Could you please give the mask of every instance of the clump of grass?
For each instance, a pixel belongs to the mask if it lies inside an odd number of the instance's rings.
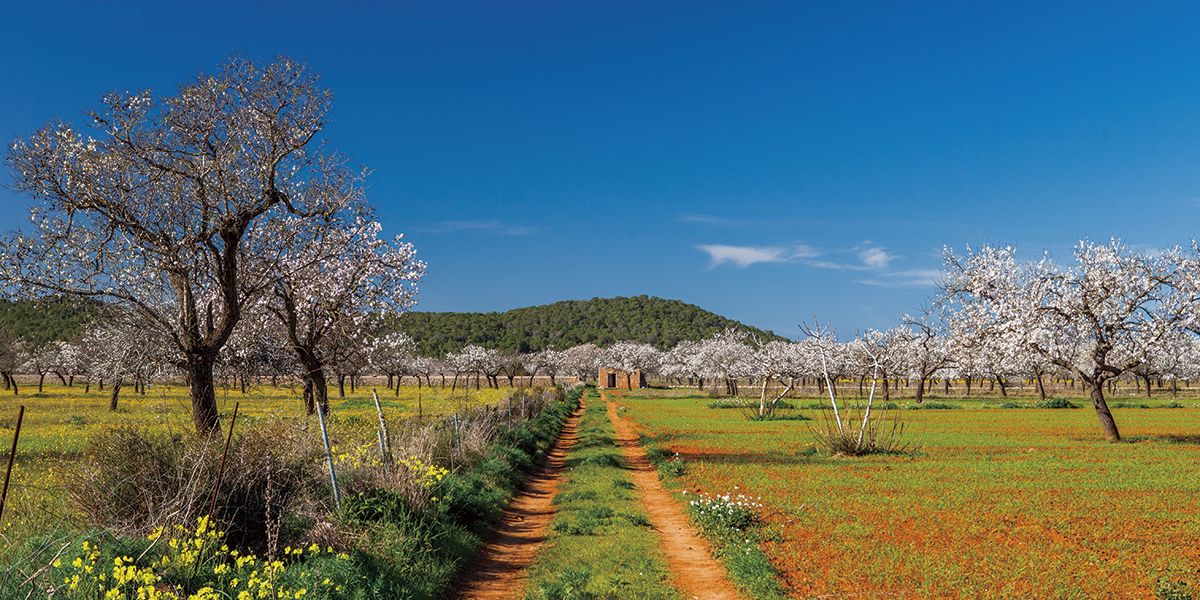
[[[1155,588],[1155,595],[1158,600],[1193,600],[1194,596],[1188,582],[1181,580],[1173,580],[1165,578],[1160,578],[1157,582]]]
[[[1009,401],[1011,402],[1003,402],[998,406],[1002,409],[1022,409],[1027,407],[1026,405],[1019,403]]]
[[[915,403],[907,406],[907,409],[912,410],[947,410],[962,409],[961,405],[935,401],[927,401],[929,402]]]
[[[555,579],[538,583],[529,595],[532,600],[576,600],[595,597],[587,591],[592,577],[590,572],[586,568],[570,567],[565,567]]]
[[[808,421],[812,419],[804,414],[798,413],[764,415],[760,415],[756,413],[751,413],[746,416],[747,420],[752,421]]]
[[[1118,402],[1111,405],[1112,408],[1144,409],[1148,409],[1153,408],[1149,405],[1144,403]]]
[[[759,406],[759,401],[751,398],[721,398],[708,403],[708,408],[713,409],[753,409],[757,410]],[[790,409],[795,408],[795,405],[785,400],[781,400],[775,403],[775,408]]]
[[[1078,408],[1078,405],[1072,403],[1068,400],[1063,398],[1054,398],[1037,402],[1034,406],[1035,408],[1044,409],[1073,409]]]

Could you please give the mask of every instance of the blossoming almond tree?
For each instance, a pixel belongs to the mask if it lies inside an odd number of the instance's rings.
[[[362,317],[371,313],[398,315],[414,302],[417,282],[424,273],[425,264],[415,259],[415,249],[400,236],[390,240],[381,237],[382,227],[360,201],[356,201],[347,215],[342,214],[312,222],[320,227],[308,227],[304,242],[284,251],[265,304],[280,326],[301,367],[306,408],[311,415],[317,404],[328,411],[327,364],[331,361],[330,348],[341,338],[362,339],[358,333],[340,336],[334,334],[345,329],[376,329],[356,327]],[[290,218],[281,221],[281,228],[304,227]]]
[[[1179,292],[1181,256],[1177,248],[1154,254],[1135,252],[1115,238],[1107,243],[1079,242],[1074,251],[1074,265],[1060,266],[1047,257],[1032,263],[1017,260],[1014,248],[985,246],[960,257],[946,251],[946,290],[959,312],[958,317],[974,322],[976,330],[990,330],[1001,336],[1012,336],[1021,347],[1076,375],[1086,386],[1105,436],[1111,441],[1120,441],[1120,433],[1105,399],[1105,384],[1147,361],[1152,351],[1186,326],[1191,314],[1184,295]]]
[[[288,215],[301,221],[338,210],[350,195],[336,191],[355,179],[339,157],[314,149],[312,142],[323,128],[331,96],[306,67],[284,58],[263,67],[235,57],[214,74],[203,74],[173,96],[156,100],[149,92],[108,94],[101,110],[91,114],[91,135],[64,124],[52,124],[11,145],[7,161],[15,175],[15,188],[41,201],[31,212],[32,229],[0,240],[0,280],[29,293],[63,293],[111,301],[140,314],[171,340],[188,385],[194,426],[199,433],[211,433],[219,427],[214,384],[214,363],[239,321],[244,307],[272,283],[273,260],[289,242],[290,235],[264,235],[271,223]]]

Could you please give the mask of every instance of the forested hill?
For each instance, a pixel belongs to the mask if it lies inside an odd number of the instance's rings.
[[[665,349],[682,340],[697,340],[731,327],[749,331],[767,339],[777,338],[774,333],[747,326],[687,303],[642,295],[636,297],[594,298],[590,300],[563,301],[550,304],[489,313],[411,312],[399,317],[399,327],[415,339],[421,354],[438,355],[457,350],[467,344],[477,344],[491,348],[528,352],[553,347],[561,349],[588,342],[604,345],[623,340],[641,341]]]
[[[11,335],[24,340],[33,346],[49,341],[74,339],[82,334],[83,330],[103,308],[98,302],[58,296],[35,300],[14,301],[8,300],[0,300],[0,335]]]

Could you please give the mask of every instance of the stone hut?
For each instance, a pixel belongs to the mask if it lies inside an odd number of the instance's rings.
[[[602,389],[638,389],[647,387],[644,374],[639,370],[635,370],[631,373],[618,369],[606,367],[601,367],[599,371],[597,379],[597,386]]]

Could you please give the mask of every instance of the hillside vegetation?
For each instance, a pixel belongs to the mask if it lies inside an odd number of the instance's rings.
[[[69,340],[81,336],[84,329],[101,311],[102,305],[96,302],[66,297],[55,296],[36,300],[24,300],[20,301],[0,300],[0,335],[10,335],[21,339],[32,345],[58,340]]]
[[[437,356],[459,349],[468,344],[477,344],[488,348],[528,352],[553,347],[560,349],[588,342],[604,345],[623,340],[644,342],[666,349],[683,340],[698,340],[728,328],[742,329],[766,339],[779,338],[774,333],[751,327],[687,303],[643,295],[635,297],[598,298],[567,301],[500,312],[479,313],[433,312],[409,312],[393,321],[390,326],[403,330],[413,337],[422,355]],[[104,309],[101,303],[56,297],[32,301],[0,301],[0,330],[34,344],[46,341],[74,339],[81,335],[85,326]]]
[[[778,338],[774,333],[757,329],[683,302],[641,295],[634,297],[599,298],[558,302],[550,304],[489,313],[411,312],[399,317],[397,326],[416,340],[419,352],[426,355],[438,355],[457,350],[468,344],[478,344],[485,347],[524,352],[537,351],[550,347],[561,349],[588,342],[604,345],[625,339],[652,344],[665,350],[682,340],[699,340],[730,327],[749,331],[765,339]]]

